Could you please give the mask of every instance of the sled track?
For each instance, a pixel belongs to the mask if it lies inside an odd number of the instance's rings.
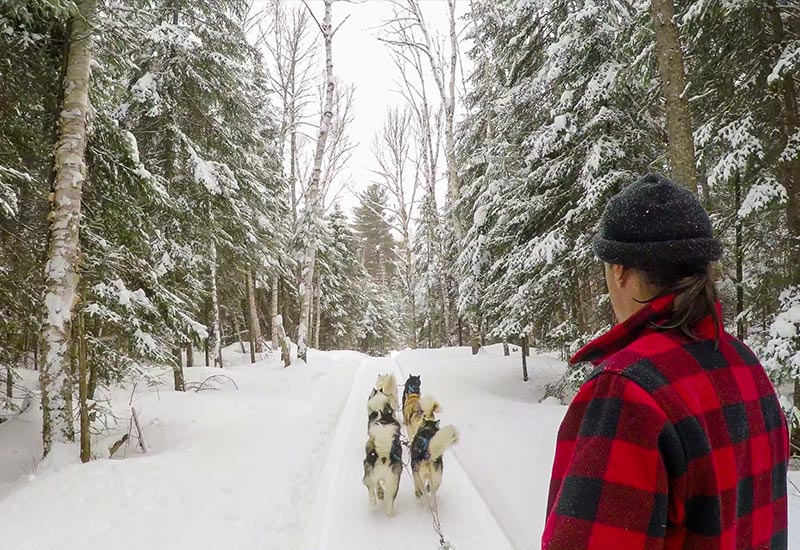
[[[358,414],[362,409],[364,395],[359,391],[365,379],[369,377],[365,359],[361,359],[354,375],[352,383],[332,436],[332,440],[328,448],[324,464],[321,470],[299,550],[321,549],[327,547],[326,534],[329,524],[328,517],[330,509],[334,503],[337,482],[341,475],[348,442],[353,435],[351,429]]]
[[[369,506],[367,491],[362,482],[364,449],[367,437],[366,400],[378,374],[393,372],[398,377],[402,371],[393,359],[363,357],[357,367],[351,386],[332,434],[332,438],[313,494],[306,524],[298,550],[372,550],[379,548],[394,550],[413,548],[433,550],[439,546],[430,511],[424,500],[417,500],[413,493],[413,482],[405,470],[402,475],[398,496],[395,502],[395,517],[387,517],[381,505]],[[458,550],[511,550],[513,546],[483,497],[469,478],[451,451],[445,457],[444,482],[436,500],[444,535]],[[407,449],[404,454],[405,462],[409,459]]]
[[[447,459],[446,463],[447,471],[451,483],[456,479],[467,488],[474,498],[480,501],[490,517],[498,533],[502,533],[503,537],[507,543],[508,548],[514,548],[511,539],[505,531],[491,507],[481,492],[461,464],[456,455],[455,449],[451,448],[445,455]],[[406,376],[396,359],[392,358],[393,369],[397,380],[400,385],[399,391],[402,396],[402,385],[406,379]],[[443,533],[447,539],[456,544],[456,533],[451,533],[447,525],[443,523],[442,528]],[[449,422],[443,421],[443,425]],[[402,430],[405,432],[405,425]]]

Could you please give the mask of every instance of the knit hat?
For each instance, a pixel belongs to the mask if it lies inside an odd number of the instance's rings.
[[[722,244],[713,237],[711,221],[707,213],[693,193],[658,174],[648,174],[610,199],[600,220],[598,236],[594,239],[594,252],[604,262],[632,267],[644,267],[669,265],[702,266],[719,259],[722,255]]]

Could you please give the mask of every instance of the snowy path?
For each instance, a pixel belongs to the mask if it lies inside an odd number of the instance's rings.
[[[415,500],[411,479],[404,473],[396,503],[396,517],[387,518],[379,507],[371,508],[362,482],[364,449],[366,438],[366,399],[378,374],[394,371],[401,383],[401,372],[393,359],[365,358],[356,372],[350,392],[335,430],[311,510],[309,523],[300,548],[323,550],[345,549],[354,550],[381,548],[406,548],[433,549],[438,547],[438,538],[433,529],[430,513],[424,502]],[[478,491],[452,453],[445,454],[444,482],[437,499],[441,524],[446,537],[460,550],[501,550],[513,548],[511,544]],[[446,415],[441,421],[448,423]]]

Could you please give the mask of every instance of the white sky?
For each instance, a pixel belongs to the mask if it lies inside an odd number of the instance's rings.
[[[367,0],[359,3],[347,2],[335,2],[333,6],[333,28],[349,15],[348,19],[334,37],[332,48],[335,77],[344,83],[352,83],[355,87],[354,118],[350,133],[353,141],[357,144],[342,180],[352,180],[351,191],[342,194],[338,202],[348,211],[359,202],[355,194],[364,190],[374,177],[371,170],[376,168],[371,146],[375,133],[382,127],[387,107],[402,104],[403,99],[397,91],[400,87],[394,82],[398,75],[389,55],[388,46],[377,39],[383,32],[380,26],[392,16],[391,3],[381,0]],[[448,9],[446,0],[421,0],[424,16],[430,29],[445,36],[448,31]],[[457,0],[456,6],[457,26],[460,31],[465,23],[460,19],[468,10],[468,0]],[[321,22],[324,12],[323,0],[309,0],[308,4]],[[443,181],[437,190],[440,206],[445,192]],[[464,54],[468,46],[461,43],[462,63],[467,63]],[[324,50],[320,43],[319,62],[324,65]],[[428,92],[435,97],[438,93],[432,81]],[[287,4],[302,6],[302,2],[289,0]],[[459,72],[457,85],[461,88],[461,76]],[[443,155],[439,163],[444,168]],[[317,32],[317,39],[322,41]]]

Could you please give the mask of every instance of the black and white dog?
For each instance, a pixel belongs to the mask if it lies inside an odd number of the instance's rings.
[[[366,456],[363,463],[364,467],[364,475],[363,482],[368,491],[370,504],[375,505],[379,499],[384,503],[385,511],[388,516],[394,515],[394,502],[398,492],[400,479],[402,471],[402,448],[400,438],[400,425],[395,416],[395,410],[392,406],[390,397],[379,391],[373,390],[368,402],[369,417],[368,426],[368,440],[366,446]],[[395,396],[394,403],[398,403]]]

